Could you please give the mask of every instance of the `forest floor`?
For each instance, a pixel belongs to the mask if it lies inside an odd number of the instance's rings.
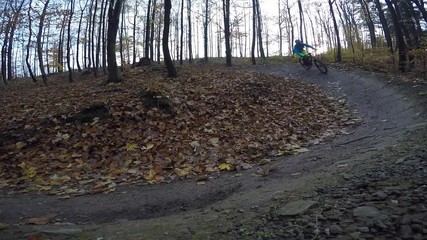
[[[102,85],[102,79],[84,79],[73,85],[54,80],[47,87],[16,84],[1,88],[1,145],[0,239],[344,239],[427,239],[427,85],[421,81],[359,70],[339,70],[333,67],[325,76],[314,69],[306,71],[293,62],[283,65],[261,65],[250,67],[237,67],[231,70],[200,67],[193,69],[181,68],[181,78],[176,80],[164,79],[162,72],[140,69],[124,76],[129,80],[122,84]]]

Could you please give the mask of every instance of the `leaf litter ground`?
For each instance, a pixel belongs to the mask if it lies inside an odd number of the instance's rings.
[[[117,185],[140,181],[152,184],[170,182],[177,179],[192,178],[200,184],[221,174],[221,171],[240,171],[269,162],[279,156],[307,151],[306,147],[339,133],[354,121],[343,104],[322,93],[316,86],[282,77],[222,68],[194,66],[180,69],[180,78],[167,79],[162,72],[152,71],[150,67],[133,69],[126,73],[124,82],[104,85],[101,78],[76,79],[75,83],[66,83],[65,79],[51,79],[47,87],[28,84],[17,84],[0,89],[2,97],[0,107],[0,188],[12,194],[34,191],[43,191],[66,198],[72,196],[114,191]]]

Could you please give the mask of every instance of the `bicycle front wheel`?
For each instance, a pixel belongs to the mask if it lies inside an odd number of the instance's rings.
[[[319,60],[318,59],[314,59],[314,63],[317,68],[318,68],[320,72],[326,74],[328,70],[325,64]]]

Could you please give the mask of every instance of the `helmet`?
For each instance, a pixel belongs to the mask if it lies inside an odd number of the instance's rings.
[[[302,42],[298,39],[296,39],[295,42],[297,44]]]

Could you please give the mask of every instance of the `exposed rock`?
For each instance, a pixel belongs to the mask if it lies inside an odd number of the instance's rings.
[[[373,218],[379,216],[380,213],[378,209],[374,207],[368,206],[360,206],[362,207],[358,207],[353,210],[353,215],[357,217],[366,217]]]
[[[296,201],[288,203],[284,206],[278,209],[276,212],[279,216],[293,216],[298,215],[304,212],[311,207],[317,203],[315,201],[307,200],[299,200],[297,201]]]
[[[342,229],[337,225],[331,225],[329,228],[330,234],[333,235],[337,235],[341,233],[342,231]]]

